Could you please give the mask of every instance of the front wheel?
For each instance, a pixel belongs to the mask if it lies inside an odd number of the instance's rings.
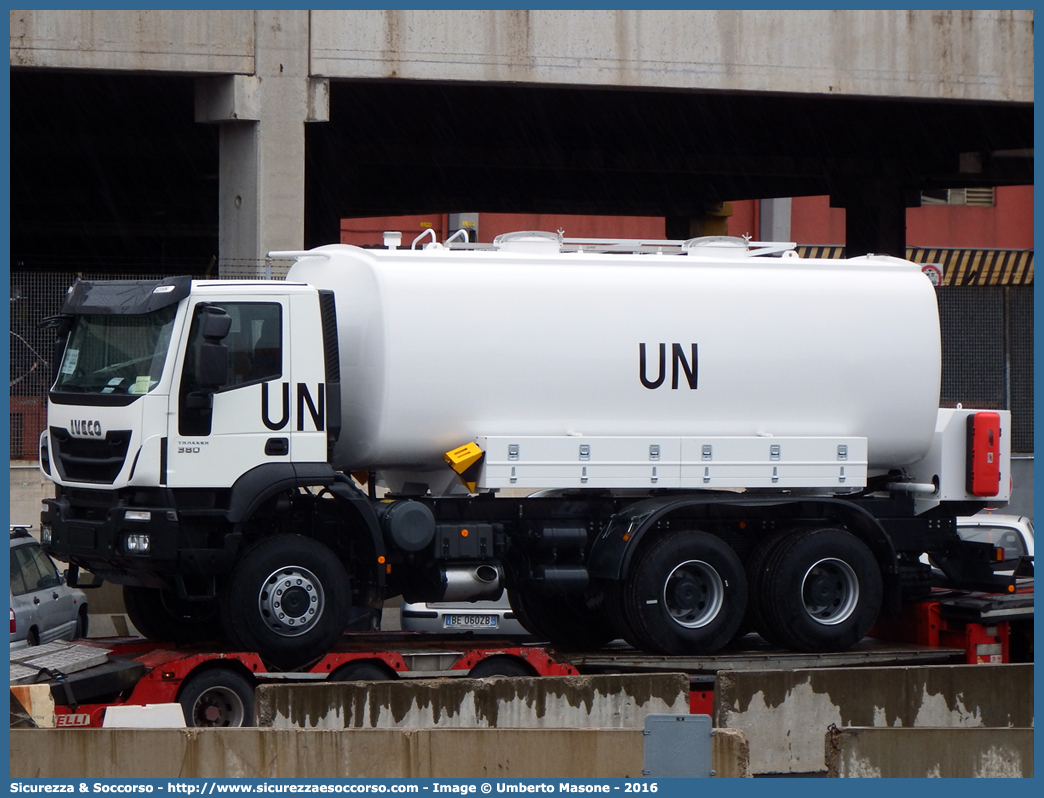
[[[134,586],[123,586],[124,605],[130,621],[141,635],[150,640],[183,644],[221,640],[224,635],[216,600],[191,601],[181,598],[173,591]]]
[[[842,651],[858,643],[867,633],[879,615],[883,592],[881,571],[868,547],[848,532],[833,527],[800,531],[785,537],[774,546],[766,559],[759,580],[759,616],[772,638],[785,647],[806,652]]]
[[[300,667],[326,653],[341,635],[348,622],[351,596],[348,576],[335,555],[325,546],[311,539],[296,535],[280,535],[261,540],[246,552],[234,568],[223,594],[221,605],[223,619],[233,640],[244,649],[258,652],[262,658],[283,669]]]
[[[742,564],[733,550],[720,539],[704,532],[681,530],[666,535],[639,551],[629,566],[628,573],[615,598],[628,642],[638,648],[661,654],[711,653],[725,646],[739,629],[744,619],[747,601],[747,582]]]

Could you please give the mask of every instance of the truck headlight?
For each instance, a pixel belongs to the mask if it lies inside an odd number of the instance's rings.
[[[124,521],[150,522],[151,518],[151,511],[145,510],[135,510],[127,509],[124,514]]]
[[[50,545],[52,538],[52,530],[50,524],[41,524],[41,543],[44,545]]]
[[[126,550],[130,553],[143,554],[148,553],[150,546],[150,537],[146,534],[131,534],[126,537]]]

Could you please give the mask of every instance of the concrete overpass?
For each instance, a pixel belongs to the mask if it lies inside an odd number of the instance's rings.
[[[1033,183],[1033,11],[62,11],[11,11],[12,268],[95,266],[203,271],[213,256],[224,272],[256,269],[265,252],[336,241],[340,217],[440,211],[499,211],[653,215],[667,217],[669,236],[693,236],[723,200],[826,194],[847,210],[848,252],[904,252],[904,211],[927,188]]]

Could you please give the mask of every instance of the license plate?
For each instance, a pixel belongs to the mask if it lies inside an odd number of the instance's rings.
[[[484,615],[452,614],[444,616],[444,628],[496,628],[498,625],[498,617],[494,615]]]

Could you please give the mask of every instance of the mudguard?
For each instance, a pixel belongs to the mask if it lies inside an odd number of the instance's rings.
[[[228,512],[228,520],[237,525],[246,522],[266,500],[277,494],[300,487],[319,486],[325,487],[331,494],[354,510],[365,527],[378,557],[385,555],[385,546],[376,517],[367,497],[344,476],[327,464],[321,463],[294,464],[290,463],[274,463],[262,465],[250,470],[237,480],[233,486]],[[384,568],[376,568],[377,581],[382,587],[385,580]]]

